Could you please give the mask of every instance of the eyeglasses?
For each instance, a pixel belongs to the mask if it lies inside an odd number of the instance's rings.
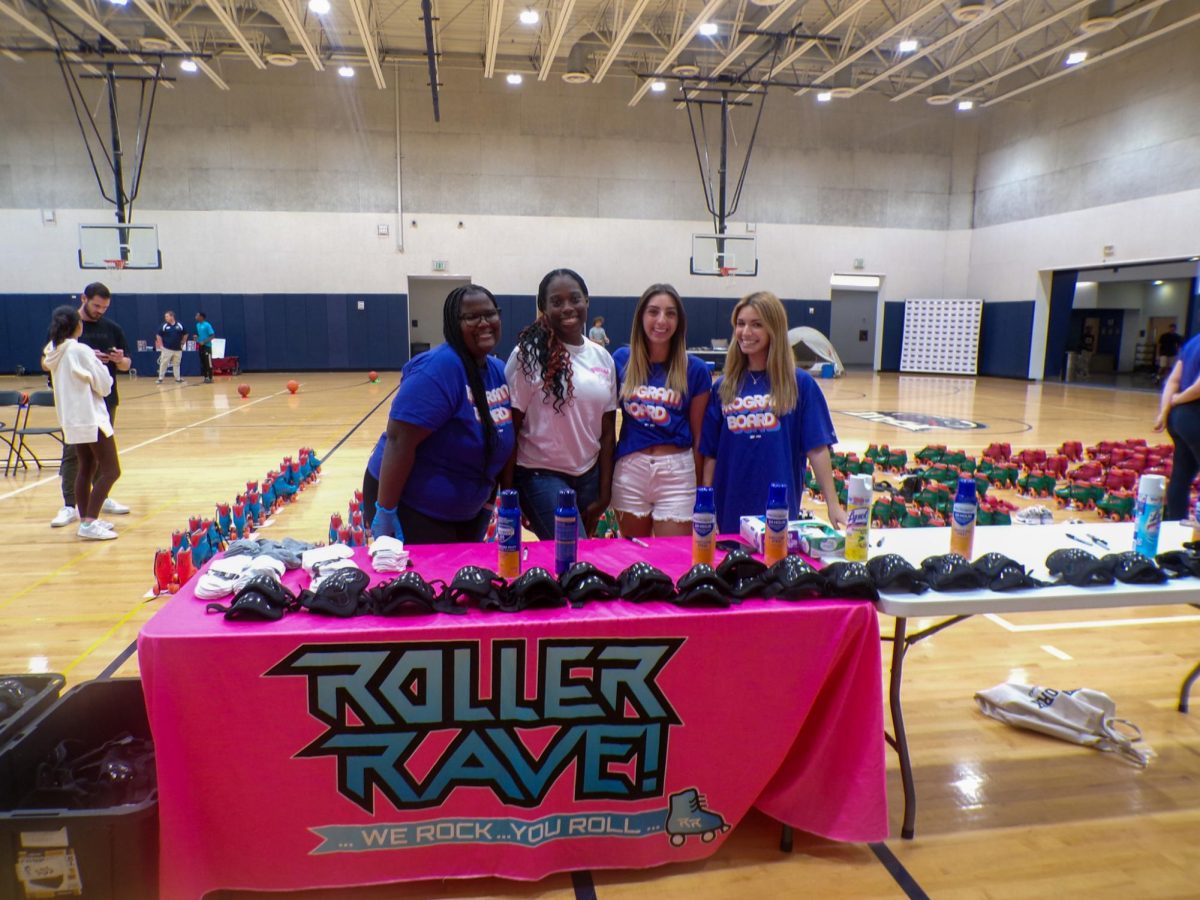
[[[485,322],[489,324],[493,324],[499,322],[500,318],[500,312],[496,308],[486,312],[469,315],[461,315],[458,317],[460,322],[471,327],[475,327]]]

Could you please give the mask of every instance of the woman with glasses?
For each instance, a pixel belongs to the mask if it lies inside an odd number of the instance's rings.
[[[511,405],[502,362],[491,354],[501,335],[500,313],[495,298],[486,288],[472,284],[454,289],[444,301],[443,332],[446,343],[411,360],[403,369],[401,384],[391,406],[386,432],[381,436],[368,463],[363,485],[363,511],[375,537],[390,535],[412,544],[475,542],[485,537],[496,481],[512,453],[515,438]]]
[[[538,317],[521,334],[505,368],[512,395],[514,429],[518,436],[513,484],[519,491],[522,512],[531,530],[542,540],[553,538],[555,509],[560,488],[574,488],[585,534],[591,535],[610,502],[614,457],[617,398],[615,365],[607,350],[585,337],[589,301],[586,285],[580,275],[569,269],[555,269],[542,278],[537,295]]]

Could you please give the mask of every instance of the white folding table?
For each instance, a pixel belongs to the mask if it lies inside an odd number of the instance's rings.
[[[913,838],[916,812],[916,796],[901,703],[901,691],[904,657],[910,645],[975,615],[1183,604],[1200,606],[1200,581],[1186,576],[1160,585],[1121,584],[1083,588],[1060,586],[1005,592],[985,590],[880,594],[879,611],[896,619],[893,634],[882,638],[893,642],[888,700],[894,732],[885,736],[899,757],[905,804],[901,837]],[[1096,523],[1076,524],[989,526],[976,529],[972,559],[993,551],[1003,553],[1025,565],[1034,577],[1050,581],[1044,560],[1056,549],[1081,548],[1098,555],[1132,550],[1133,527],[1131,523]],[[919,567],[924,558],[948,552],[949,529],[916,528],[912,529],[875,529],[870,534],[870,556],[897,553]],[[1183,542],[1192,540],[1192,529],[1173,522],[1163,524],[1158,552],[1182,548]],[[1182,683],[1178,710],[1187,712],[1190,688],[1200,675],[1199,663]],[[942,617],[939,621],[909,634],[908,619]],[[1108,544],[1107,548],[1088,543],[1092,536]]]

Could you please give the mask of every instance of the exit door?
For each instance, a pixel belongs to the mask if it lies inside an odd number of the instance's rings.
[[[846,366],[872,366],[874,362],[876,313],[878,298],[878,291],[852,291],[836,289],[831,291],[830,340],[842,361]]]

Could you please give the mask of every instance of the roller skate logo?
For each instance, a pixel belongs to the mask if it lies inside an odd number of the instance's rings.
[[[728,831],[730,827],[720,815],[705,808],[706,800],[695,788],[689,788],[670,796],[665,829],[669,836],[671,845],[678,847],[684,844],[688,836],[699,835],[704,843],[712,842],[718,833]]]

